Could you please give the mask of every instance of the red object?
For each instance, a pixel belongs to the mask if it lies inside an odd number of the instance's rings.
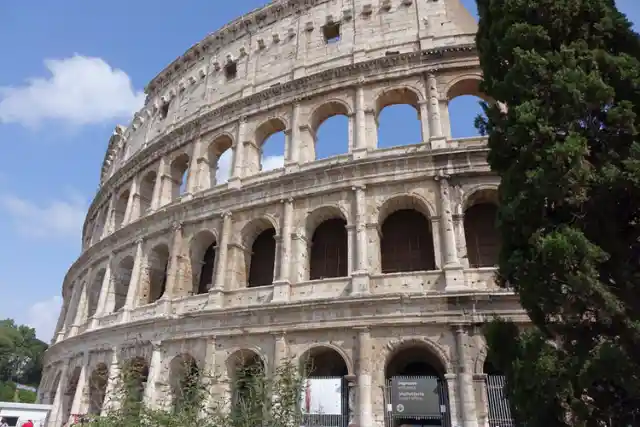
[[[22,423],[22,427],[34,427],[33,421],[29,420],[23,424]]]

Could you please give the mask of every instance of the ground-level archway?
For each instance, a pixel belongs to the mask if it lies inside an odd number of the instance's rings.
[[[400,346],[390,355],[385,368],[385,426],[390,427],[396,427],[407,425],[419,427],[426,426],[436,426],[451,427],[449,398],[447,383],[444,376],[446,370],[443,362],[426,343],[419,342],[409,342]]]
[[[92,372],[89,381],[89,414],[94,415],[100,415],[104,404],[108,380],[108,375],[109,371],[107,365],[101,362]]]

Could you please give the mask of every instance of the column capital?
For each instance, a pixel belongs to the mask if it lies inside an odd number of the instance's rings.
[[[137,245],[140,245],[144,243],[145,238],[143,237],[138,237],[135,241]]]
[[[173,221],[172,224],[172,229],[175,231],[181,231],[183,228],[183,222],[181,221]]]
[[[439,169],[434,177],[435,180],[438,181],[445,183],[451,178],[450,174],[446,173],[444,169]]]
[[[160,340],[153,340],[155,341],[151,341],[151,346],[153,351],[160,351],[162,348],[162,344],[164,343]]]
[[[366,190],[366,185],[362,184],[358,184],[360,185],[356,185],[352,186],[352,191],[358,192],[359,190],[362,191]]]
[[[225,211],[221,213],[221,217],[224,219],[229,218],[232,216],[232,212],[230,211]]]
[[[282,204],[289,203],[293,203],[294,199],[293,197],[287,197],[289,198],[284,198],[280,199],[280,203]]]

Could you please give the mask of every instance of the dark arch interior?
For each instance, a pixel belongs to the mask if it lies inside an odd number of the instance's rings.
[[[108,367],[104,364],[100,364],[92,373],[90,379],[90,395],[89,414],[100,414],[105,398],[108,379]]]
[[[404,348],[396,352],[388,363],[385,372],[385,378],[391,378],[397,376],[432,376],[443,377],[445,370],[442,364],[430,350],[420,346],[416,345]]]
[[[466,209],[464,217],[464,224],[465,236],[469,266],[473,268],[484,267],[492,267],[497,265],[500,249],[500,241],[496,227],[497,205],[485,202],[476,204]]]
[[[120,262],[116,271],[116,275],[114,278],[115,302],[114,307],[114,312],[122,309],[125,305],[129,286],[134,264],[134,257],[128,256]]]
[[[382,273],[422,271],[435,269],[435,262],[433,242],[430,223],[424,215],[413,209],[403,209],[394,212],[385,219],[382,225],[381,251]]]
[[[491,359],[492,358],[488,357],[485,360],[483,367],[483,373],[489,375],[504,375],[504,373],[499,369],[497,367]]]
[[[191,356],[180,356],[173,360],[171,365],[171,374],[172,380],[171,385],[173,400],[174,410],[178,411],[184,408],[188,408],[190,404],[195,402],[199,395],[197,386],[200,379],[200,372],[196,362]]]
[[[273,283],[274,276],[275,254],[275,228],[269,228],[259,234],[252,244],[252,249],[249,272],[248,279],[248,287],[268,286]]]
[[[149,370],[147,362],[143,359],[138,357],[128,361],[125,365],[122,373],[123,379],[123,384],[125,384],[125,392],[129,398],[125,400],[133,403],[142,402],[146,385],[148,378]]]
[[[152,303],[160,299],[164,294],[166,289],[169,257],[169,252],[167,246],[161,246],[154,249],[151,253],[149,261],[149,294],[147,303]]]
[[[327,377],[345,377],[348,373],[347,365],[344,359],[338,352],[333,349],[325,347],[317,347],[308,351],[306,355],[301,359],[302,369],[308,378]]]
[[[261,398],[256,398],[256,395],[266,392],[264,381],[260,380],[265,376],[265,367],[261,358],[256,354],[252,352],[242,352],[233,359],[233,395],[232,406],[234,411],[244,411],[244,414],[237,413],[241,416],[247,416],[247,414],[259,414],[263,409]]]
[[[324,221],[316,228],[311,241],[310,268],[310,280],[335,277],[344,277],[348,275],[347,268],[348,246],[348,240],[346,228],[346,221],[341,218],[335,218]]]
[[[215,265],[216,250],[216,246],[215,242],[208,246],[203,256],[200,273],[199,279],[198,290],[197,289],[198,294],[203,294],[208,292],[210,286],[213,282],[213,276]]]

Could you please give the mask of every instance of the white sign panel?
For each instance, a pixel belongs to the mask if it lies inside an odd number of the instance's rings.
[[[304,413],[314,415],[342,415],[342,379],[338,378],[330,378],[326,379],[322,379],[307,379],[302,391],[301,402],[302,409]]]

